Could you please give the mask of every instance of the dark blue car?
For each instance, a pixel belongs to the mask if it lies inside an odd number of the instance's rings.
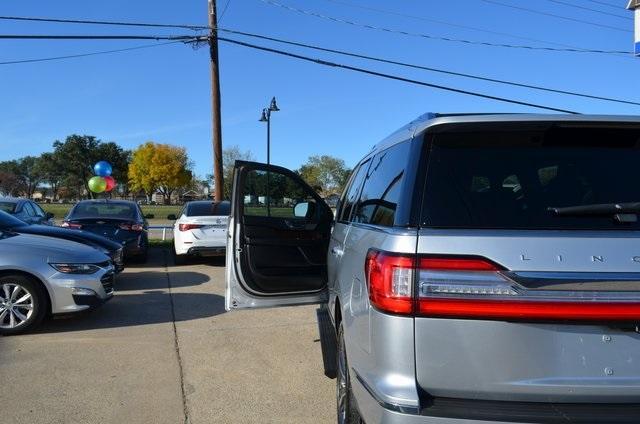
[[[0,199],[0,210],[12,215],[24,222],[28,224],[33,224],[52,225],[53,214],[44,212],[44,210],[36,203],[29,199],[5,197]]]
[[[88,200],[82,201],[73,206],[62,223],[63,227],[80,229],[100,235],[122,244],[124,248],[124,258],[133,259],[143,262],[147,260],[148,244],[148,224],[140,208],[135,202],[120,200],[108,200]]]

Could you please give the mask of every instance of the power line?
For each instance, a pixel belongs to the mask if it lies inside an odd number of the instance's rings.
[[[640,102],[593,95],[565,90],[556,89],[540,86],[504,80],[471,74],[430,67],[387,59],[350,52],[317,46],[309,44],[285,40],[268,36],[232,30],[221,30],[221,31],[234,34],[266,40],[284,44],[306,48],[315,50],[368,60],[422,70],[456,76],[495,83],[537,90],[592,99],[626,104],[640,106]]]
[[[615,9],[619,10],[624,6],[617,5],[613,5],[613,4],[602,1],[594,0],[585,0],[592,3],[606,6],[611,8],[615,8]]]
[[[179,43],[185,43],[182,41],[171,41],[171,42],[152,44],[120,49],[108,50],[84,53],[70,55],[50,57],[43,58],[27,59],[0,62],[0,65],[7,65],[29,63],[60,60],[76,58],[99,55],[145,49]]]
[[[228,8],[231,1],[232,0],[227,0],[227,1],[217,21],[216,26],[221,22]]]
[[[509,4],[504,3],[494,0],[480,0],[487,3],[488,3],[518,10],[526,11],[527,12],[561,19],[574,22],[593,26],[627,33],[632,33],[633,31],[595,22],[583,20],[575,18],[565,16],[542,11]]]
[[[450,87],[402,77],[357,67],[305,56],[285,51],[252,44],[222,37],[218,37],[218,40],[254,49],[268,52],[326,66],[344,69],[388,79],[409,83],[466,95],[509,103],[558,112],[574,114],[578,114],[578,112],[537,104],[496,96]]]
[[[489,34],[546,44],[567,47],[578,50],[586,50],[575,46],[563,43],[554,42],[515,34],[489,30],[482,28],[455,23],[436,19],[383,9],[357,4],[353,4],[337,0],[324,0],[331,3],[333,3],[363,10],[367,10],[379,13],[413,19],[458,28],[470,30]]]
[[[130,35],[14,35],[0,34],[0,39],[10,39],[33,40],[154,40],[158,41],[162,40],[181,41],[195,41],[201,37],[193,36],[152,36]]]
[[[564,52],[589,53],[604,54],[631,54],[631,51],[620,51],[576,48],[569,47],[567,48],[556,48],[522,45],[503,44],[433,36],[426,34],[413,33],[385,28],[339,19],[309,11],[295,8],[272,1],[260,0],[266,3],[300,13],[334,21],[345,24],[404,35],[444,41],[493,47],[514,48],[533,50]],[[64,19],[32,17],[0,16],[0,20],[11,20],[45,22],[80,24],[151,27],[178,28],[196,30],[208,30],[212,28],[207,26],[134,22],[103,21],[93,20]],[[543,41],[538,41],[549,44],[559,44]],[[219,26],[216,30],[223,31]],[[484,30],[477,29],[479,32]]]
[[[197,25],[179,24],[144,23],[138,22],[125,22],[113,21],[91,20],[65,19],[52,18],[32,17],[4,16],[0,16],[0,20],[30,21],[58,23],[83,24],[109,25],[120,26],[150,27],[163,28],[176,28],[196,30],[209,30],[208,26]]]
[[[422,33],[417,33],[366,24],[348,20],[293,7],[271,0],[259,0],[268,5],[279,7],[290,11],[339,23],[363,28],[408,36],[419,37],[434,40],[462,43],[469,45],[477,45],[493,47],[533,50],[564,52],[590,53],[613,54],[630,54],[633,52],[627,51],[617,51],[588,49],[558,48],[535,46],[485,42],[455,38],[435,36]]]
[[[566,6],[584,10],[601,14],[615,17],[628,20],[634,20],[628,16],[625,16],[613,13],[603,11],[587,7],[574,4],[559,0],[548,0],[546,1]]]

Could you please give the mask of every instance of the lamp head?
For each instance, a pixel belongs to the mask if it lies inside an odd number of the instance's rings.
[[[262,114],[260,120],[259,118],[259,122],[267,122],[269,119],[267,114],[267,110],[266,108],[262,110]]]
[[[270,104],[269,110],[275,112],[279,111],[280,110],[277,105],[275,96],[273,97]]]

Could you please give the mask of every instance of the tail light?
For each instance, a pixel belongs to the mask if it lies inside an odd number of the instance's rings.
[[[130,231],[134,231],[139,232],[144,230],[144,226],[142,224],[130,223],[123,223],[119,225],[119,229]]]
[[[411,255],[397,255],[370,249],[367,256],[365,270],[371,304],[383,312],[405,315],[477,319],[536,320],[640,320],[640,302],[596,292],[570,292],[535,290],[527,289],[511,279],[504,268],[484,258],[443,256],[416,257]]]
[[[179,230],[182,231],[187,231],[204,227],[204,225],[194,224],[179,224]]]
[[[66,221],[61,224],[61,227],[73,229],[81,229],[83,225],[75,223],[71,222],[66,222]]]

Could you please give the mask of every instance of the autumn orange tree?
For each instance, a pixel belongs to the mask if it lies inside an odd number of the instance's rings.
[[[176,190],[188,186],[192,179],[191,169],[192,165],[185,148],[166,144],[147,142],[133,151],[128,173],[129,183],[133,190],[142,190],[149,197],[155,192],[162,194],[165,203],[169,203],[171,196]]]

